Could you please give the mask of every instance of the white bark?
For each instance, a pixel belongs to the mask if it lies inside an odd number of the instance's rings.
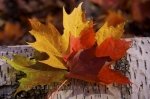
[[[109,86],[108,88],[105,86],[94,84],[87,83],[83,81],[75,80],[73,80],[68,84],[62,88],[55,97],[55,99],[116,99],[116,97],[119,99],[150,99],[150,38],[134,38],[133,41],[133,45],[128,51],[127,58],[129,62],[130,66],[129,69],[129,73],[128,75],[132,82],[131,89],[128,90],[127,89],[125,86],[119,86],[114,88]],[[4,61],[0,60],[0,97],[1,99],[1,95],[7,95],[6,99],[10,99],[11,97],[12,96],[8,96],[14,91],[14,88],[10,87],[5,87],[7,86],[11,86],[15,84],[15,78],[16,76],[14,70]],[[24,45],[20,46],[16,46],[0,47],[0,56],[7,56],[11,58],[12,54],[20,54],[20,53],[26,56],[32,56],[33,54],[33,49],[28,46]],[[10,74],[9,76],[10,73],[12,77],[10,79]]]

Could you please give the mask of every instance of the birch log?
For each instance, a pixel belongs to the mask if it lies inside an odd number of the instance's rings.
[[[128,50],[127,59],[122,59],[122,60],[118,62],[115,68],[118,68],[119,66],[127,69],[126,72],[121,71],[126,74],[131,80],[133,84],[130,87],[129,85],[125,86],[119,86],[115,85],[111,86],[104,86],[96,84],[93,84],[78,80],[72,80],[63,87],[54,97],[54,99],[150,99],[150,48],[150,38],[133,38],[133,43],[132,47]],[[12,95],[15,91],[18,86],[17,80],[18,78],[19,77],[15,75],[19,72],[16,71],[4,61],[0,59],[0,99],[44,99],[44,96],[46,96],[47,91],[53,88],[57,88],[57,84],[53,84],[53,87],[51,88],[48,86],[39,86],[29,91],[35,94],[30,95],[25,92],[20,94],[20,96],[16,97]],[[24,55],[28,57],[32,57],[33,56],[33,52],[34,50],[30,47],[26,45],[23,45],[19,46],[1,46],[0,49],[0,56],[7,56],[11,58],[13,54],[20,54]]]

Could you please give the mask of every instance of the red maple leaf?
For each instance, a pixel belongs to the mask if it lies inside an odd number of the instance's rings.
[[[104,65],[98,75],[100,82],[103,82],[105,84],[109,84],[113,83],[124,84],[130,83],[129,79],[123,75],[118,71],[114,70],[110,68],[112,66],[108,65]]]
[[[76,56],[75,54],[74,57],[69,60],[68,60],[67,64],[69,67],[69,71],[71,72],[67,75],[68,76],[66,77],[79,79],[92,82],[98,82],[98,74],[100,70],[105,63],[105,62],[111,60],[107,57],[103,57],[99,58],[94,55],[95,51],[95,47],[90,48],[85,50],[82,50],[77,53],[76,52]]]
[[[101,45],[97,47],[96,52],[96,56],[99,57],[104,57],[108,56],[113,60],[117,60],[123,57],[123,55],[124,57],[128,48],[129,50],[131,43],[131,41],[127,41],[118,39],[115,39],[111,37],[112,38],[108,38],[105,40],[104,41]]]

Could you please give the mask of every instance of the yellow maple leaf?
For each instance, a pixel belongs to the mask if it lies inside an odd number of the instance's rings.
[[[34,19],[31,19],[30,21],[32,28],[33,29],[29,32],[35,37],[36,41],[32,43],[27,43],[37,50],[41,52],[44,52],[48,54],[49,56],[50,57],[46,60],[39,61],[41,62],[49,65],[56,68],[66,69],[65,65],[62,58],[60,57],[62,57],[63,49],[63,45],[61,41],[61,36],[59,32],[57,30],[53,25],[49,23],[48,25],[41,24],[38,20]]]
[[[124,31],[124,23],[122,23],[116,26],[117,27],[112,26],[108,26],[108,23],[107,22],[97,31],[96,36],[97,44],[99,45],[106,39],[110,37],[119,38],[121,37]]]
[[[123,34],[124,30],[125,18],[120,12],[116,12],[110,11],[107,17],[106,16],[106,21],[104,25],[97,31],[96,36],[97,44],[99,45],[106,39],[110,37],[116,38],[120,38]]]
[[[85,17],[85,14],[82,9],[82,2],[77,8],[73,8],[75,9],[71,12],[73,13],[67,14],[64,8],[63,11],[63,19],[64,33],[62,37],[64,43],[65,41],[66,45],[66,49],[67,47],[68,49],[69,41],[70,34],[75,37],[79,37],[80,34],[82,30],[86,28],[87,27],[89,27],[92,21],[87,21]]]
[[[32,43],[27,43],[29,44],[34,48],[41,52],[45,52],[51,57],[46,60],[40,61],[41,62],[49,65],[53,67],[62,69],[66,69],[63,58],[62,58],[65,52],[66,54],[69,50],[69,41],[70,35],[75,36],[73,37],[78,37],[83,29],[86,27],[89,27],[92,21],[86,21],[85,18],[84,14],[81,7],[82,6],[82,2],[77,8],[75,8],[71,14],[67,14],[65,10],[63,10],[63,20],[64,32],[62,36],[55,27],[50,23],[46,24],[48,25],[41,24],[38,20],[34,19],[31,19],[30,21],[32,28],[33,29],[29,32],[35,37],[36,41]]]

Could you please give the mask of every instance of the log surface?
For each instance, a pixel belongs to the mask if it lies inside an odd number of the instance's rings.
[[[128,50],[127,57],[128,62],[127,64],[126,60],[118,64],[123,66],[130,65],[126,67],[128,67],[128,72],[125,74],[129,77],[133,84],[130,86],[118,86],[114,85],[113,88],[100,85],[96,84],[93,84],[82,81],[76,80],[72,80],[63,87],[53,98],[56,99],[150,99],[150,38],[132,38],[133,42],[133,43],[132,47]],[[16,87],[17,79],[15,70],[4,61],[0,59],[0,99],[15,99],[17,98],[12,96],[13,92],[16,90],[17,86]],[[0,49],[0,56],[7,56],[11,58],[13,54],[21,54],[26,56],[31,57],[33,56],[33,52],[34,50],[30,47],[26,45],[22,45],[20,46],[1,46]],[[37,92],[37,96],[31,97],[22,98],[20,97],[16,99],[44,99],[44,97],[39,95]],[[46,86],[43,86],[39,88],[47,89],[51,89]],[[58,86],[54,84],[53,87],[58,87]],[[10,76],[11,73],[11,78]]]

